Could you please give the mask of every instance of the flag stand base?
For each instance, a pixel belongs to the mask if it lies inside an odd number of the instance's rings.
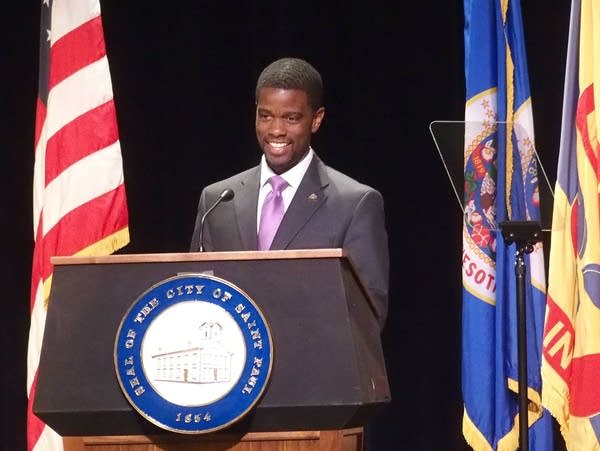
[[[541,240],[541,228],[538,222],[524,221],[507,221],[499,224],[506,245],[516,244],[515,261],[515,269],[517,296],[517,318],[518,328],[517,332],[518,346],[518,370],[519,378],[518,382],[519,408],[519,451],[528,451],[528,417],[527,350],[526,327],[526,272],[525,255],[532,252],[535,244]]]

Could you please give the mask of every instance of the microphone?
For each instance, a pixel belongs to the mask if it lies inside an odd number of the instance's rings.
[[[199,251],[202,252],[204,251],[203,240],[203,232],[205,221],[208,215],[222,202],[228,202],[234,198],[234,191],[226,187],[221,193],[218,198],[214,203],[204,214],[201,219],[200,229],[199,236]]]

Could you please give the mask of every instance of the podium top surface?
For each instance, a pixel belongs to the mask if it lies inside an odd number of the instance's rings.
[[[288,250],[258,251],[242,251],[208,252],[162,253],[136,254],[124,254],[101,256],[58,256],[52,257],[51,262],[56,265],[119,263],[171,262],[202,261],[229,260],[258,260],[291,259],[336,258],[346,257],[345,252],[340,248],[333,248],[329,249],[310,249]]]

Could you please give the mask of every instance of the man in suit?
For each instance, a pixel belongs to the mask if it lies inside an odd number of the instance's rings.
[[[353,179],[326,165],[311,148],[311,136],[318,131],[324,117],[322,76],[308,62],[295,58],[282,58],[268,65],[259,76],[256,87],[256,135],[263,154],[259,165],[226,179],[205,187],[201,193],[190,251],[276,250],[281,249],[344,248],[374,302],[374,307],[380,326],[384,325],[388,308],[389,255],[383,199],[378,191]],[[273,195],[271,177],[278,175],[283,185],[280,197],[283,202],[283,217],[273,236],[263,239],[261,219],[263,207]],[[235,192],[233,201],[220,204],[206,219],[203,229],[200,221],[209,208],[214,205],[226,188]]]

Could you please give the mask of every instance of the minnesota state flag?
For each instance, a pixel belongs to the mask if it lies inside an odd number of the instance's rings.
[[[543,389],[542,396],[543,405],[558,419],[567,448],[571,451],[585,451],[600,450],[600,214],[599,201],[600,157],[598,135],[600,116],[595,107],[600,94],[600,50],[598,38],[600,34],[600,3],[590,0],[574,0],[572,4],[563,107],[563,118],[553,213],[549,269],[549,280],[542,364]]]
[[[519,445],[519,425],[517,311],[515,264],[516,246],[504,243],[499,224],[506,221],[539,221],[540,214],[538,178],[540,174],[535,151],[532,111],[520,5],[519,0],[464,0],[465,75],[466,83],[464,168],[464,207],[462,272],[463,290],[462,345],[462,389],[464,405],[463,436],[474,450],[516,450]],[[540,370],[545,301],[545,275],[542,243],[537,243],[532,252],[525,255],[526,275],[525,301],[526,305],[529,443],[532,450],[552,450],[551,415],[544,414],[541,404],[541,381]]]

